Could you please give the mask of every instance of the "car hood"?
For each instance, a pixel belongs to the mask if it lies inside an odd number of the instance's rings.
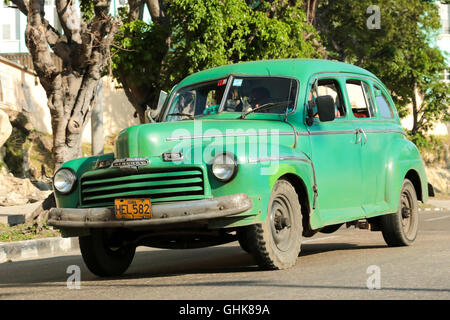
[[[266,120],[218,120],[206,119],[204,120],[188,120],[172,122],[156,123],[145,124],[133,126],[121,131],[118,136],[115,145],[115,158],[132,158],[161,156],[164,152],[171,151],[175,149],[179,150],[191,146],[196,146],[214,143],[233,144],[239,137],[242,144],[242,137],[265,137],[270,143],[270,138],[266,137],[294,136],[294,130],[292,126],[282,121]],[[292,137],[290,143],[294,141]]]

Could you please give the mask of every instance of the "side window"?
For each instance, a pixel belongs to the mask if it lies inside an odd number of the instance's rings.
[[[376,115],[376,109],[375,104],[373,100],[372,94],[370,88],[368,84],[364,82],[362,82],[362,85],[364,90],[365,96],[369,106],[369,113],[371,117],[375,117]]]
[[[317,107],[315,104],[315,100],[318,98],[316,97],[328,95],[334,99],[335,103],[335,118],[343,118],[346,114],[342,96],[342,92],[340,88],[339,84],[336,80],[332,79],[320,79],[317,83],[317,89],[314,84],[312,85],[308,100],[308,104],[313,105],[313,112],[314,118],[318,119],[318,114]]]
[[[380,114],[382,118],[391,119],[395,116],[394,115],[391,107],[387,99],[382,92],[377,86],[374,86],[375,92],[376,102],[378,106]]]
[[[366,83],[359,80],[347,80],[346,85],[348,96],[353,113],[355,117],[360,118],[370,118],[375,116],[375,111],[373,102],[369,87]]]

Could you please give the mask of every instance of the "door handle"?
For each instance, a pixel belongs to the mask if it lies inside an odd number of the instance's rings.
[[[367,142],[367,136],[364,130],[360,128],[360,132],[364,135],[364,144],[368,143]]]
[[[356,135],[357,139],[356,140],[356,144],[359,144],[362,140],[362,136],[360,135],[361,133],[364,137],[364,144],[368,143],[367,142],[367,136],[364,130],[360,128],[356,129]]]
[[[359,144],[361,142],[362,138],[360,135],[361,132],[359,131],[362,129],[358,128],[355,133],[356,133],[356,140],[355,144]]]

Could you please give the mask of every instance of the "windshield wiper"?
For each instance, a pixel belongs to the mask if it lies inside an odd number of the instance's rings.
[[[281,106],[282,105],[286,105],[287,108],[290,101],[282,101],[284,102],[279,102],[267,103],[260,106],[256,108],[246,112],[242,114],[241,119],[245,119],[246,116],[251,113],[261,110],[269,109],[275,107]]]
[[[190,118],[191,119],[195,119],[195,117],[193,115],[185,113],[171,113],[167,115],[170,116],[186,116]]]

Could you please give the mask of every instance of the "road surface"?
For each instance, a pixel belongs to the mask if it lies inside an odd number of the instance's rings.
[[[240,249],[236,242],[216,247],[190,250],[166,250],[146,248],[139,249],[130,268],[122,277],[102,279],[95,276],[87,270],[79,253],[51,258],[12,262],[0,264],[0,299],[172,299],[192,299],[196,300],[209,299],[263,299],[287,300],[312,299],[450,299],[450,211],[420,212],[420,232],[414,245],[410,247],[388,248],[383,239],[381,233],[344,227],[332,234],[318,234],[311,238],[305,239],[296,265],[292,269],[279,271],[263,271],[258,268],[250,256]],[[68,289],[67,280],[73,273],[67,274],[68,266],[80,266],[81,279],[79,289],[74,288],[77,282],[69,281],[73,289]],[[371,287],[381,288],[368,290],[368,282]]]

